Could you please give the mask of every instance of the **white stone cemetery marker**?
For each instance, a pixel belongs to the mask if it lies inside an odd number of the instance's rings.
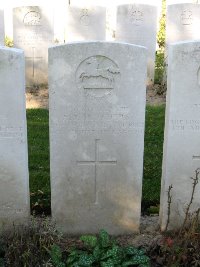
[[[27,147],[26,113],[25,104],[24,56],[23,51],[16,49],[2,48],[1,46],[0,51],[0,131],[0,231],[9,225],[23,223],[27,221],[29,214],[29,183],[28,170]]]
[[[60,229],[67,233],[75,234],[82,233],[95,233],[103,228],[114,234],[131,233],[138,230],[140,217],[143,157],[144,134],[145,97],[146,57],[147,52],[145,48],[128,44],[99,42],[86,42],[82,43],[75,43],[49,48],[49,65],[50,105],[50,130],[51,164],[52,215]]]
[[[154,82],[155,55],[156,49],[156,42],[157,20],[157,7],[155,6],[140,4],[134,4],[132,5],[124,5],[118,6],[117,13],[116,37],[116,41],[120,41],[144,46],[148,48],[148,70],[147,74],[148,78],[148,83]]]
[[[13,32],[14,46],[22,49],[25,51],[26,65],[26,85],[29,86],[44,84],[47,84],[48,80],[48,47],[53,44],[53,37],[54,39],[53,30],[53,12],[52,8],[35,6],[27,6],[25,7],[18,7],[13,9]]]
[[[169,49],[168,70],[168,80],[167,103],[166,114],[165,131],[164,152],[161,197],[161,209],[160,213],[161,225],[162,230],[166,228],[167,219],[168,205],[167,192],[170,185],[174,186],[171,192],[172,196],[172,202],[170,210],[171,211],[169,229],[180,227],[183,222],[187,205],[189,204],[192,193],[192,181],[189,177],[195,177],[195,170],[200,167],[200,41],[196,42],[182,42],[171,45]],[[193,212],[200,208],[200,182],[196,188],[193,203],[191,207],[191,212]]]
[[[197,40],[200,39],[200,5],[198,4],[185,3],[183,4],[168,5],[167,10],[166,31],[166,42],[167,46],[171,43],[181,41]]]
[[[97,6],[94,6],[83,8],[76,6],[69,6],[68,8],[67,17],[66,34],[66,38],[67,42],[72,41],[98,40],[105,40],[106,34],[106,8]]]
[[[4,11],[0,9],[0,45],[4,45],[5,32],[4,29]]]

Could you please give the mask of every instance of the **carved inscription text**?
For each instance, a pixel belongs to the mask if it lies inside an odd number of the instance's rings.
[[[192,25],[193,21],[192,12],[191,10],[185,10],[181,13],[180,20],[181,20],[181,24],[185,26],[190,25]]]
[[[142,11],[133,6],[131,6],[131,8],[129,10],[129,19],[131,23],[137,26],[141,25],[143,21],[144,18],[142,17],[144,16]]]

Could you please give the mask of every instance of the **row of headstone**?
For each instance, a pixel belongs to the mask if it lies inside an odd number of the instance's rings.
[[[136,232],[139,227],[141,200],[144,136],[146,61],[146,49],[139,46],[119,43],[83,42],[49,48],[50,120],[51,174],[52,200],[52,214],[59,228],[68,233],[98,232],[102,227],[115,234]],[[24,58],[23,52],[15,49],[0,48],[0,60],[1,64],[0,81],[0,102],[0,220],[1,229],[13,223],[16,225],[27,221],[29,210],[27,147],[25,107]]]
[[[95,233],[101,228],[106,228],[111,234],[119,234],[130,233],[138,230],[140,217],[143,160],[144,132],[146,59],[147,51],[142,47],[123,43],[95,42],[82,42],[56,46],[49,49],[50,119],[51,186],[52,215],[58,226],[62,231],[75,234],[88,232]],[[185,214],[191,199],[194,181],[190,177],[195,178],[195,172],[200,166],[199,146],[200,142],[200,101],[200,41],[195,42],[178,43],[171,46],[169,51],[168,86],[165,131],[162,184],[161,191],[160,213],[161,227],[164,230],[169,220],[171,229],[179,227],[183,222]],[[0,60],[1,64],[0,81],[1,88],[0,95],[0,225],[1,229],[9,223],[23,222],[27,220],[29,212],[27,146],[24,89],[24,56],[21,50],[0,48]],[[197,211],[200,207],[199,184],[197,183],[193,200],[190,209],[190,213]]]
[[[48,63],[47,50],[48,46],[52,45],[54,40],[53,31],[53,9],[45,7],[22,7],[20,8],[15,8],[13,14],[14,29],[13,31],[15,47],[24,49],[26,57],[26,84],[29,86],[43,84],[47,84],[47,67]],[[148,83],[154,81],[154,68],[156,45],[156,28],[157,22],[156,7],[152,5],[133,4],[135,5],[122,5],[118,7],[117,14],[117,23],[116,27],[115,40],[144,46],[148,48]],[[106,9],[102,7],[84,8],[69,6],[67,14],[67,27],[66,29],[67,41],[100,40],[105,40]],[[166,42],[167,46],[171,43],[178,41],[191,40],[196,40],[200,38],[199,30],[199,13],[200,5],[187,3],[185,4],[169,5],[167,11],[167,25]],[[0,11],[0,44],[4,43],[3,11]]]
[[[27,86],[42,84],[47,84],[47,67],[48,63],[47,48],[53,44],[53,10],[47,9],[47,7],[18,7],[13,10],[13,31],[14,47],[23,49],[25,51],[26,61],[26,82]],[[153,82],[154,78],[154,66],[156,46],[157,10],[155,6],[136,4],[138,5],[123,5],[118,7],[117,16],[116,36],[115,40],[148,47],[148,82]],[[67,42],[77,41],[100,40],[106,40],[106,8],[102,7],[81,8],[73,6],[69,6],[67,12],[67,23],[66,30]]]

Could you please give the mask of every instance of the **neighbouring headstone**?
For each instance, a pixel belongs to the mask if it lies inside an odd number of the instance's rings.
[[[166,4],[169,5],[176,4],[191,3],[197,3],[200,1],[198,0],[166,0]]]
[[[155,57],[156,47],[157,20],[157,7],[155,6],[140,4],[133,4],[131,5],[122,5],[118,6],[117,11],[116,39],[118,41],[120,41],[144,46],[148,48],[148,72],[147,70],[148,83],[154,82]]]
[[[106,8],[97,6],[85,7],[82,8],[78,6],[69,6],[68,9],[67,15],[66,36],[66,42],[75,41],[97,40],[105,40],[106,34]]]
[[[0,9],[0,45],[4,45],[5,32],[4,29],[4,11]]]
[[[200,39],[200,30],[199,32],[200,24],[200,5],[198,4],[185,3],[183,4],[168,5],[167,10],[166,32],[166,40],[167,48],[170,43],[182,41],[196,40]]]
[[[102,42],[83,42],[54,47],[49,49],[50,118],[51,187],[52,205],[52,216],[56,221],[59,228],[65,232],[73,234],[84,233],[96,233],[103,227],[112,234],[130,233],[138,230],[140,218],[143,160],[144,132],[146,61],[147,53],[146,48],[129,44]]]
[[[26,67],[26,85],[29,86],[44,84],[47,84],[48,80],[48,46],[52,45],[54,37],[53,30],[53,11],[52,7],[28,6],[20,7],[14,8],[13,13],[13,33],[14,47],[20,48],[25,51]]]
[[[180,227],[184,220],[187,208],[192,195],[193,185],[193,181],[191,177],[195,177],[195,172],[200,166],[200,41],[195,42],[183,42],[174,44],[169,47],[167,104],[166,111],[163,166],[161,195],[160,216],[162,230],[165,230],[168,219],[168,212],[170,213],[169,222],[169,229],[174,229]],[[200,184],[197,184],[190,211],[191,213],[197,211],[200,207]],[[169,192],[172,198],[170,204],[170,198],[168,198],[168,191],[171,184],[173,188]]]
[[[29,214],[29,182],[28,171],[27,140],[26,119],[25,96],[24,59],[24,54],[22,50],[5,48],[6,47],[0,47],[0,126],[0,231],[9,226],[15,224],[15,225],[27,222]]]

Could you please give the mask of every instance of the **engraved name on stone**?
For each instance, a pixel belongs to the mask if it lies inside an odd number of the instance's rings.
[[[200,131],[200,120],[196,119],[173,119],[175,120],[170,120],[170,125],[172,130],[177,131]]]
[[[115,62],[108,58],[104,56],[100,55],[96,55],[88,58],[81,62],[77,69],[76,74],[76,81],[78,88],[80,88],[84,89],[85,93],[92,96],[97,97],[102,97],[107,95],[110,94],[113,89],[114,89],[115,85],[119,80],[120,75],[120,71],[119,68]]]
[[[17,127],[0,126],[0,138],[22,138],[23,136],[23,127]]]

